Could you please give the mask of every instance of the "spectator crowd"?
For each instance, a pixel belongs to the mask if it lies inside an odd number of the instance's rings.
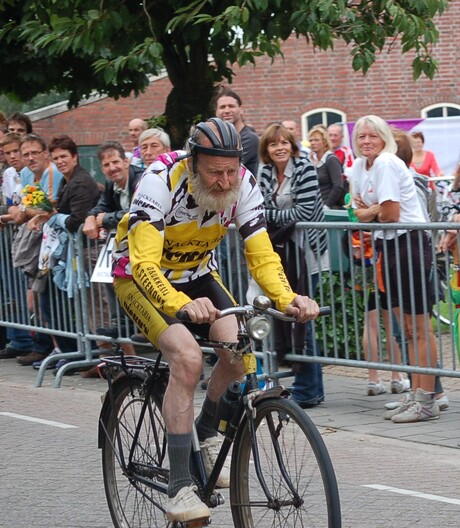
[[[436,205],[436,187],[429,178],[442,175],[434,154],[424,149],[425,138],[420,131],[413,134],[392,130],[380,117],[367,116],[358,121],[353,132],[353,151],[346,143],[342,123],[314,126],[308,132],[306,141],[302,141],[297,121],[290,116],[281,116],[281,121],[269,123],[259,136],[246,121],[242,99],[233,91],[224,88],[215,99],[215,115],[233,124],[241,137],[243,150],[242,163],[256,176],[262,192],[268,231],[274,248],[280,256],[292,288],[300,293],[314,297],[323,272],[330,267],[326,231],[305,229],[301,236],[295,223],[324,222],[329,210],[348,210],[351,221],[389,223],[395,222],[420,224],[440,219]],[[66,296],[71,296],[68,250],[69,237],[81,230],[84,236],[85,262],[96,263],[98,251],[110,231],[114,231],[129,207],[139,181],[157,157],[172,150],[168,134],[160,128],[149,127],[145,120],[134,117],[127,126],[133,152],[128,153],[119,142],[109,140],[98,146],[97,157],[106,182],[100,185],[79,162],[78,147],[70,135],[57,135],[48,143],[34,132],[28,115],[17,112],[7,118],[0,112],[0,160],[1,182],[0,237],[12,260],[11,267],[2,262],[1,286],[2,304],[16,304],[13,323],[25,324],[33,313],[43,327],[54,328],[53,310],[65,312]],[[368,293],[364,303],[363,351],[368,361],[376,361],[381,311],[387,336],[387,353],[396,363],[416,361],[413,340],[424,334],[431,311],[430,296],[431,244],[447,252],[455,246],[456,234],[448,233],[440,240],[433,240],[427,235],[415,259],[406,259],[404,273],[417,276],[419,291],[426,288],[425,305],[417,300],[415,321],[412,315],[410,299],[385,294],[394,278],[387,276],[382,291]],[[390,392],[403,394],[402,401],[386,410],[385,417],[396,423],[434,419],[449,405],[438,377],[413,375],[410,380],[398,372],[391,374]],[[0,359],[16,359],[18,364],[38,368],[45,357],[76,350],[78,346],[74,338],[7,327]],[[365,259],[377,270],[376,262],[383,257],[390,267],[399,265],[391,246],[396,239],[406,249],[417,245],[416,231],[401,230],[390,235],[384,231],[360,232],[353,238],[352,253],[357,266]],[[314,356],[323,354],[310,324],[277,324],[273,331],[278,363],[283,366],[287,353]],[[319,405],[326,397],[319,362],[290,362],[294,375],[292,398],[303,408]],[[236,262],[240,241],[227,237],[221,245],[222,277],[237,302],[251,301],[250,292],[257,291],[240,262]],[[101,290],[102,319],[110,323],[96,329],[97,314],[92,314],[93,331],[114,338],[118,337],[117,314],[120,310],[112,285],[108,283]],[[435,366],[437,361],[436,342],[431,332],[427,339],[417,339],[421,366]],[[447,215],[442,219],[459,220],[457,193],[460,189],[460,172],[458,168],[448,194]],[[386,393],[387,387],[374,368],[370,370],[366,392],[372,396]],[[112,344],[103,341],[95,343],[100,357],[107,353]],[[51,282],[64,294],[61,301],[52,298]],[[408,339],[409,357],[405,357],[401,333]],[[122,346],[126,354],[136,354],[131,343]],[[80,373],[85,377],[98,376],[95,368]],[[7,279],[6,267],[15,275]],[[301,253],[300,261],[292,256]],[[407,326],[402,333],[400,323]]]

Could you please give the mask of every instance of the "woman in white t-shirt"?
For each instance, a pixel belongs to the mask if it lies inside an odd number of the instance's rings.
[[[414,229],[406,228],[386,230],[382,229],[374,231],[376,247],[382,254],[382,276],[389,307],[392,307],[399,321],[403,311],[405,335],[408,341],[410,364],[425,367],[435,367],[437,360],[437,350],[433,347],[432,330],[430,319],[432,300],[430,276],[432,264],[431,244],[428,234],[415,228],[426,221],[417,194],[413,178],[404,162],[396,156],[397,146],[391,129],[387,123],[378,116],[368,115],[356,121],[353,133],[353,148],[357,157],[352,169],[353,204],[357,218],[361,222],[414,224]],[[435,376],[415,373],[411,376],[413,392],[408,394],[405,402],[396,409],[386,413],[385,417],[396,423],[403,423],[435,419],[440,415],[439,406],[435,399],[434,386]]]

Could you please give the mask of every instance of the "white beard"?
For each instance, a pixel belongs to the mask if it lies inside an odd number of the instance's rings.
[[[241,184],[241,180],[238,176],[237,183],[228,190],[219,192],[207,187],[203,185],[200,175],[196,173],[190,176],[192,185],[192,195],[197,205],[201,208],[209,212],[218,212],[223,211],[234,204],[236,202],[239,195]]]

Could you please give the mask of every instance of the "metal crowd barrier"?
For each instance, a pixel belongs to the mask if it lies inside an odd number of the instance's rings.
[[[369,361],[362,343],[367,300],[374,296],[379,320],[382,315],[375,264],[366,260],[363,249],[360,255],[353,256],[352,234],[363,240],[363,231],[406,229],[418,232],[415,243],[419,243],[423,232],[431,233],[437,243],[442,230],[460,228],[459,224],[447,223],[426,224],[414,229],[414,225],[394,224],[355,224],[344,221],[296,225],[296,240],[303,241],[289,257],[299,264],[307,253],[308,239],[304,234],[306,229],[319,233],[326,230],[328,251],[327,266],[319,264],[319,282],[315,297],[320,305],[331,305],[331,315],[312,322],[316,339],[313,350],[300,352],[293,349],[284,359],[294,362],[317,362],[323,364],[434,374],[451,377],[460,377],[457,352],[458,340],[455,322],[460,301],[454,297],[457,289],[451,286],[450,278],[458,272],[451,255],[440,255],[436,250],[436,243],[432,245],[432,272],[433,300],[423,299],[426,305],[434,303],[433,316],[430,323],[434,327],[436,347],[428,353],[436,354],[437,364],[435,368],[408,363],[407,341],[402,320],[391,320],[391,333],[396,333],[396,327],[400,326],[402,359],[396,362],[393,338],[386,346],[388,338],[380,324],[377,360]],[[105,276],[110,268],[110,244],[100,240],[90,244],[81,231],[70,239],[68,258],[73,262],[67,278],[69,291],[63,291],[56,286],[49,271],[48,319],[44,317],[39,294],[35,294],[28,307],[25,275],[13,266],[11,256],[11,243],[14,232],[9,225],[0,235],[1,283],[0,326],[32,332],[41,332],[66,343],[66,348],[61,355],[46,358],[38,370],[36,386],[41,386],[49,363],[58,359],[69,360],[57,370],[54,385],[60,387],[63,375],[70,369],[89,367],[98,363],[101,343],[114,347],[127,343],[135,344],[130,338],[137,330],[122,312],[113,297],[113,290],[108,282],[90,282],[98,257],[105,262]],[[229,232],[219,249],[217,256],[223,280],[238,302],[246,303],[248,286],[251,282],[238,234],[232,225]],[[264,371],[271,373],[279,370],[274,342],[271,335],[257,354],[263,359]],[[100,329],[111,330],[112,335],[100,335]],[[421,294],[412,287],[411,294],[415,298]],[[307,283],[312,281],[307,272]]]

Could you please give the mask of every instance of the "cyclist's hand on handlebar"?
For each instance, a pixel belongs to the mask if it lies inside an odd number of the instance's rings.
[[[185,311],[188,313],[191,322],[202,324],[203,323],[213,323],[220,316],[220,312],[213,304],[209,298],[203,297],[205,298],[198,298],[182,307],[180,311]]]
[[[293,300],[286,308],[285,313],[294,317],[299,322],[304,322],[315,319],[319,314],[319,307],[317,303],[312,299],[306,296],[297,295]]]

